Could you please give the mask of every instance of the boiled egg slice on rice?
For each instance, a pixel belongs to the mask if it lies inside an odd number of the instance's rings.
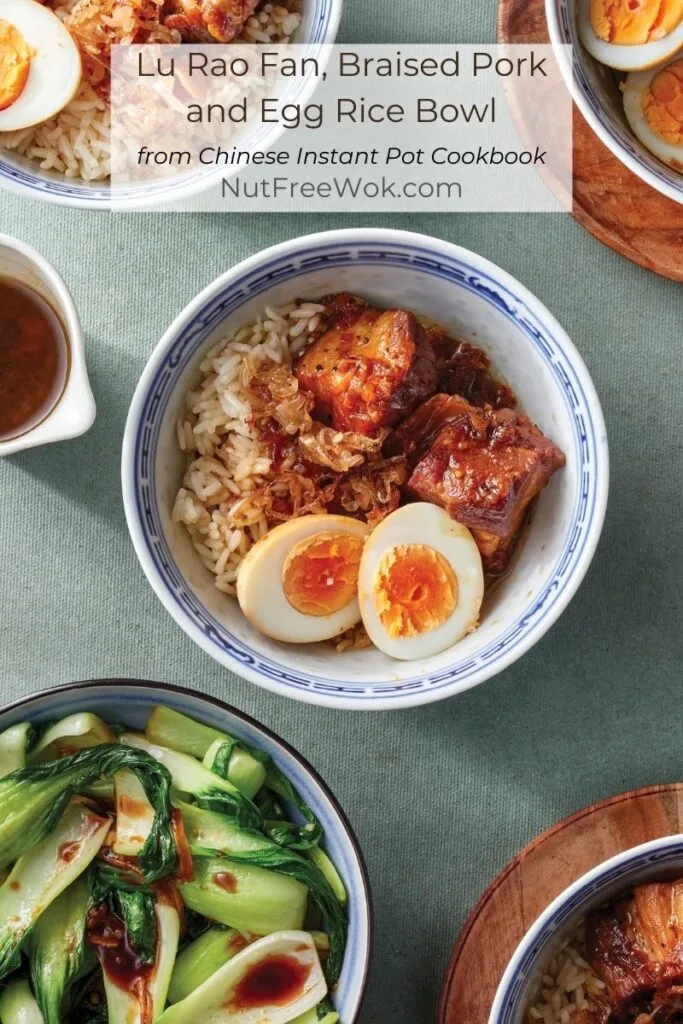
[[[237,581],[237,597],[244,615],[255,628],[273,639],[294,643],[311,643],[333,638],[355,625],[361,618],[357,594],[358,571],[364,543],[370,529],[366,524],[349,517],[323,514],[304,516],[284,523],[269,531],[251,548],[240,565]]]
[[[78,89],[82,74],[80,53],[74,40],[67,29],[54,12],[34,0],[0,0],[0,132],[24,129],[43,122],[56,115],[71,101]]]
[[[619,70],[642,70],[664,62],[683,48],[683,0],[578,0],[578,24],[581,40],[590,54],[601,63]]]
[[[663,162],[683,174],[683,56],[662,67],[628,75],[622,87],[626,117],[635,135],[647,149]]]
[[[375,529],[366,543],[361,561],[359,577],[359,596],[362,619],[371,641],[388,656],[403,660],[422,659],[446,650],[477,626],[484,589],[484,579],[481,558],[475,541],[467,528],[452,519],[443,509],[429,503],[415,503],[399,508],[384,519]]]

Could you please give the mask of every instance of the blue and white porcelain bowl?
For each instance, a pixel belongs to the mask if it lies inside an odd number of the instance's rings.
[[[638,884],[683,875],[683,835],[674,835],[640,845],[612,858],[585,874],[558,896],[531,926],[514,953],[499,985],[489,1017],[489,1024],[524,1024],[527,1006],[535,991],[547,965],[555,954],[565,938],[588,912]]]
[[[679,204],[683,204],[683,175],[662,163],[640,143],[629,126],[624,113],[623,100],[614,71],[595,60],[584,48],[579,37],[576,15],[578,0],[545,0],[547,21],[551,40],[565,80],[581,113],[595,133],[617,158],[643,181]],[[568,59],[567,45],[572,47],[572,60]]]
[[[142,183],[112,188],[108,182],[87,182],[77,179],[69,179],[55,171],[43,171],[35,161],[31,161],[0,148],[0,186],[16,193],[59,205],[73,208],[107,210],[119,208],[129,210],[140,209],[182,201],[202,192],[215,180],[216,175],[204,169],[166,181],[160,180],[155,183]],[[302,0],[302,20],[294,41],[313,48],[334,43],[341,16],[343,0]],[[249,139],[245,140],[243,149],[270,148],[282,131],[279,126],[260,125]],[[296,78],[282,95],[282,102],[305,102],[315,84]]]
[[[191,690],[156,682],[114,679],[74,683],[39,692],[5,706],[0,712],[0,733],[20,720],[42,725],[78,711],[90,711],[109,721],[118,722],[137,728],[143,727],[153,706],[162,704],[214,728],[225,731],[266,752],[295,785],[321,822],[325,833],[325,847],[342,875],[349,897],[349,925],[347,946],[341,976],[332,1000],[344,1024],[354,1024],[358,1016],[365,989],[372,947],[372,906],[367,872],[357,839],[341,807],[316,771],[288,744],[251,718],[222,702]]]
[[[370,228],[327,232],[296,239],[268,249],[229,270],[200,294],[176,319],[153,352],[136,390],[125,431],[122,468],[124,505],[135,549],[151,585],[172,616],[203,649],[228,668],[268,689],[305,701],[339,708],[395,708],[428,703],[456,694],[502,671],[538,641],[567,605],[588,568],[601,531],[608,490],[608,452],[601,407],[587,371],[570,339],[543,305],[508,273],[469,251],[431,237],[391,230]],[[480,627],[453,648],[421,662],[396,662],[374,649],[337,654],[328,644],[286,645],[265,638],[248,625],[235,600],[220,593],[194,551],[184,527],[171,521],[172,504],[184,472],[184,458],[177,446],[176,427],[187,389],[195,384],[202,353],[233,327],[249,324],[264,307],[342,290],[356,292],[382,305],[401,306],[428,315],[488,351],[498,372],[512,385],[524,409],[566,454],[567,464],[540,496],[528,533],[515,558],[513,570],[488,594]]]

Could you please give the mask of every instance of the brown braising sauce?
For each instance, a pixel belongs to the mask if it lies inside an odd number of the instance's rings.
[[[69,352],[65,331],[59,319],[48,303],[38,294],[17,281],[0,278],[0,441],[19,436],[39,423],[55,405],[64,388],[68,372]]]
[[[267,1006],[285,1006],[303,995],[306,982],[310,974],[311,967],[286,954],[272,954],[248,969],[244,976],[236,986],[229,1005],[229,1009],[246,1009]]]

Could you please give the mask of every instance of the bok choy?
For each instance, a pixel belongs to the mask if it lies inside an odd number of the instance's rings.
[[[28,946],[31,979],[36,998],[46,1024],[61,1024],[65,995],[79,976],[86,961],[86,920],[91,898],[91,880],[89,871],[85,871],[52,902],[47,907],[38,918],[30,934]]]
[[[340,976],[346,940],[346,889],[322,844],[322,828],[302,797],[267,755],[230,736],[162,707],[152,711],[144,736],[83,711],[48,726],[38,737],[26,722],[0,734],[0,982],[0,1024],[58,1024],[75,1019],[85,1024],[198,1024],[204,1018],[219,1024],[251,1024],[259,1013],[272,1024],[337,1024],[336,1014],[324,997]],[[244,1011],[235,993],[252,975],[263,980],[263,1005]],[[273,964],[288,965],[299,979],[280,1001],[271,999]]]
[[[0,734],[0,779],[25,765],[27,752],[32,741],[34,730],[30,723],[24,722],[12,726]]]
[[[69,804],[53,831],[16,861],[8,877],[0,889],[0,979],[16,967],[18,953],[29,931],[46,907],[84,871],[98,852],[109,830],[110,822],[80,803]]]
[[[18,978],[12,980],[0,994],[0,1024],[44,1024],[43,1018],[37,1002],[30,988],[28,980],[24,978]]]
[[[177,956],[168,993],[168,1000],[172,1003],[181,1001],[244,948],[246,941],[237,930],[223,926],[216,926],[210,928],[188,944]]]
[[[176,750],[203,760],[206,767],[233,783],[246,797],[253,798],[263,785],[266,773],[262,755],[256,756],[245,748],[235,737],[199,723],[167,707],[157,706],[150,715],[146,729],[146,737],[150,742]]]
[[[14,772],[0,780],[0,867],[6,866],[37,843],[54,828],[69,800],[82,789],[102,778],[128,767],[137,774],[155,811],[154,826],[139,856],[140,866],[149,880],[169,873],[175,868],[176,856],[170,821],[170,777],[167,770],[146,753],[116,744],[105,744],[82,750],[70,756],[25,767]]]

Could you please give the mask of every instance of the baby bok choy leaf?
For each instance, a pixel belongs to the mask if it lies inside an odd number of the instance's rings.
[[[149,741],[204,760],[205,766],[231,782],[248,798],[253,798],[264,783],[266,773],[263,763],[263,755],[248,751],[235,737],[202,724],[168,707],[156,706],[150,714],[146,729],[146,736]]]
[[[308,899],[308,889],[295,879],[258,867],[221,858],[200,857],[194,860],[194,874],[191,881],[180,883],[178,887],[183,901],[187,907],[213,920],[241,931],[264,935],[288,929],[300,929],[304,924]]]
[[[210,928],[183,948],[176,958],[168,994],[168,1001],[172,1003],[181,1001],[242,950],[248,943],[237,930],[223,926],[215,926]]]
[[[166,747],[151,743],[145,737],[131,733],[125,733],[120,738],[120,742],[127,747],[143,751],[155,759],[169,771],[173,781],[174,788],[180,792],[190,794],[203,805],[235,816],[236,820],[245,827],[259,828],[262,822],[259,809],[236,788],[231,782],[216,775],[207,769],[194,758]]]
[[[34,733],[33,726],[26,721],[12,726],[0,734],[0,779],[25,765],[27,753],[33,739]]]
[[[97,716],[91,713],[81,712],[68,716],[48,727],[32,749],[29,760],[33,763],[73,754],[78,750],[115,741],[115,735],[109,726]]]
[[[217,1024],[285,1024],[318,1005],[328,992],[317,953],[308,933],[300,931],[285,931],[267,936],[248,946],[216,972],[184,999],[168,1008],[159,1019],[159,1024],[195,1024],[205,1020]]]
[[[85,870],[99,850],[109,830],[110,821],[99,816],[80,803],[73,803],[68,806],[56,827],[50,834],[17,860],[0,890],[0,979],[16,967],[18,953],[29,931],[44,910]]]
[[[44,1024],[43,1018],[37,1002],[31,991],[28,980],[24,978],[18,978],[12,980],[0,993],[0,1024]]]
[[[109,1024],[152,1024],[161,1013],[165,1004],[179,940],[180,920],[176,907],[162,895],[155,901],[140,901],[134,909],[145,914],[151,914],[153,921],[137,922],[135,936],[129,929],[131,917],[126,920],[112,913],[108,903],[102,903],[91,912],[88,933],[89,942],[95,946],[102,971],[106,997]],[[142,935],[150,935],[153,930],[157,940],[151,950],[141,951],[134,942]],[[129,904],[126,914],[132,909]]]
[[[10,864],[37,843],[52,830],[72,797],[98,780],[129,768],[137,775],[155,812],[154,825],[138,857],[138,862],[147,882],[172,872],[178,862],[171,824],[170,791],[171,778],[167,770],[145,752],[114,744],[105,744],[82,750],[70,756],[25,767],[14,772],[0,780],[0,868]]]
[[[275,795],[295,807],[304,819],[305,825],[298,825],[283,819],[267,820],[264,824],[264,831],[279,845],[298,850],[305,850],[317,847],[322,837],[322,827],[314,814],[288,778],[271,762],[268,768],[265,786]]]
[[[45,1024],[60,1024],[65,996],[81,972],[85,958],[85,941],[86,919],[91,896],[90,871],[85,871],[58,896],[39,916],[29,935],[28,949],[32,984]]]
[[[227,857],[234,863],[248,864],[286,875],[305,885],[321,914],[330,938],[330,953],[326,963],[326,973],[331,985],[339,978],[345,945],[347,925],[344,907],[327,877],[313,861],[293,850],[281,847],[271,839],[255,831],[242,829],[226,816],[178,801],[176,805],[181,812],[186,835],[195,859],[195,866],[201,863],[199,856],[220,854]],[[258,932],[257,928],[248,929]]]

